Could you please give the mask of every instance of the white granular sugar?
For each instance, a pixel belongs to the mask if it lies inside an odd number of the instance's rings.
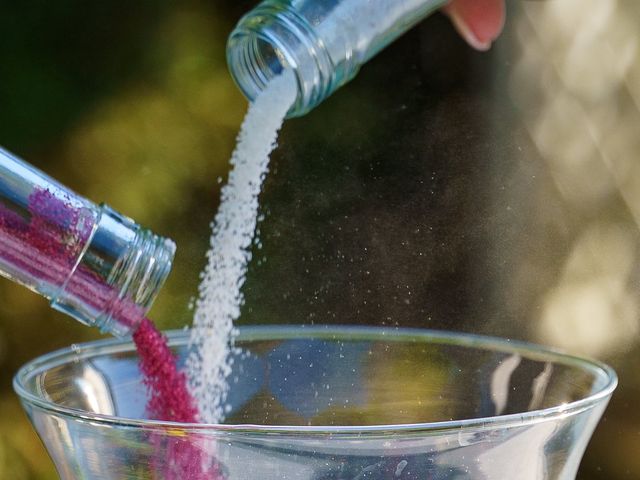
[[[244,283],[256,227],[258,211],[258,198],[264,178],[268,170],[269,157],[276,144],[278,132],[286,114],[296,98],[297,88],[293,74],[287,71],[272,80],[250,106],[244,119],[230,163],[232,167],[227,183],[222,189],[220,206],[213,222],[206,267],[202,273],[191,336],[191,351],[187,360],[187,370],[191,390],[197,402],[200,414],[200,421],[208,423],[220,423],[224,418],[224,406],[228,389],[227,378],[231,370],[231,357],[235,333],[233,323],[239,316],[243,298],[241,288]]]

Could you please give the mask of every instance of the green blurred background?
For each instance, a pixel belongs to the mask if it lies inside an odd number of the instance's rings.
[[[246,301],[240,323],[348,323],[431,327],[484,333],[545,343],[607,361],[617,369],[621,383],[589,447],[579,479],[640,479],[640,417],[634,403],[640,399],[639,298],[640,146],[640,95],[639,4],[633,0],[553,0],[511,3],[506,31],[489,54],[470,51],[440,14],[427,20],[368,64],[354,81],[305,117],[286,122],[262,198],[261,249],[256,249],[245,289]],[[0,144],[94,201],[103,201],[179,244],[175,267],[151,314],[162,329],[187,326],[221,186],[246,104],[227,72],[224,53],[226,37],[240,16],[255,4],[247,1],[48,1],[0,2]],[[23,479],[57,478],[52,465],[23,413],[11,388],[11,376],[27,359],[100,335],[49,309],[47,303],[21,287],[0,281],[0,478]]]

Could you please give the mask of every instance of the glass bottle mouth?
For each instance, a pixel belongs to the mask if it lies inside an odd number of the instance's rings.
[[[241,19],[229,38],[227,48],[227,60],[231,75],[243,94],[252,102],[264,88],[269,81],[287,68],[294,72],[298,88],[298,97],[287,114],[288,118],[304,115],[328,96],[335,89],[334,68],[330,57],[322,41],[304,18],[289,10],[273,5],[261,5]]]
[[[108,280],[117,293],[109,304],[103,316],[97,320],[96,326],[117,336],[133,333],[150,308],[170,272],[176,248],[175,244],[172,240],[161,237],[148,230],[140,228],[126,255],[118,261]]]
[[[131,220],[105,205],[101,205],[99,217],[82,253],[72,271],[51,302],[52,307],[84,323],[116,336],[121,336],[134,332],[158,294],[171,269],[176,247],[173,242],[139,226]]]

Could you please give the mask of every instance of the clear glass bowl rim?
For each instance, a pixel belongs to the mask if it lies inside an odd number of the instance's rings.
[[[302,435],[335,435],[356,436],[360,438],[402,433],[411,434],[419,433],[432,434],[455,431],[520,427],[567,417],[586,411],[607,400],[616,388],[618,381],[615,371],[603,362],[568,354],[556,349],[531,343],[475,334],[414,328],[318,325],[314,326],[277,325],[273,326],[250,326],[240,327],[237,339],[241,341],[284,340],[307,338],[330,340],[355,340],[422,341],[434,344],[445,344],[521,355],[527,358],[571,366],[590,373],[602,380],[601,388],[586,397],[567,403],[542,409],[513,414],[423,423],[351,426],[315,426],[186,423],[128,418],[92,413],[55,404],[31,392],[26,386],[28,379],[41,372],[79,358],[133,351],[134,347],[130,338],[112,338],[77,344],[45,354],[28,362],[19,369],[13,379],[13,387],[23,402],[56,415],[73,419],[115,427],[155,430],[177,429],[187,432],[210,434],[217,433],[265,435],[283,434]],[[189,335],[187,330],[165,331],[171,346],[186,345]]]

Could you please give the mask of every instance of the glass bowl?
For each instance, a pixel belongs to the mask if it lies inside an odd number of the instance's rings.
[[[75,346],[45,355],[24,365],[14,377],[14,388],[63,479],[160,479],[315,480],[574,479],[586,445],[618,381],[613,370],[600,362],[569,356],[540,346],[487,337],[425,330],[368,327],[267,327],[242,328],[238,337],[226,406],[228,419],[222,424],[184,424],[147,419],[145,409],[147,392],[141,381],[135,348],[128,339],[109,339]],[[188,332],[168,332],[170,344],[182,362],[187,352]]]

